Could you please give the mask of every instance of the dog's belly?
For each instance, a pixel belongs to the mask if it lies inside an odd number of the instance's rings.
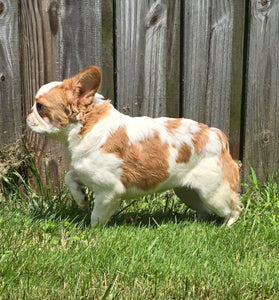
[[[117,193],[119,198],[127,200],[146,195],[165,191],[179,186],[176,178],[170,177],[165,181],[149,189],[142,189],[138,187],[136,182],[132,183],[128,188],[124,186],[121,180],[122,169],[121,168],[121,163],[117,169],[116,166],[112,170],[109,165],[99,165],[90,161],[84,161],[74,165],[73,168],[75,172],[78,176],[81,183],[89,188],[94,191],[114,191],[116,195]]]
[[[72,166],[80,181],[84,185],[88,187],[93,191],[101,193],[105,192],[107,193],[112,192],[120,198],[123,199],[131,199],[154,193],[163,192],[172,188],[187,187],[192,180],[191,174],[193,169],[192,162],[188,164],[174,165],[169,171],[167,179],[162,182],[158,181],[151,181],[151,184],[142,184],[150,175],[148,173],[139,175],[141,177],[131,176],[131,181],[123,181],[123,160],[118,158],[113,154],[107,154],[100,151],[91,152],[87,157],[79,158],[78,160],[72,161]]]
[[[173,188],[179,187],[178,182],[173,180],[174,179],[169,178],[169,179],[162,183],[158,185],[151,189],[145,190],[143,190],[134,185],[126,189],[124,193],[122,194],[121,198],[123,199],[127,199],[127,200],[143,196],[151,194],[163,192],[169,190]]]
[[[147,190],[143,190],[137,187],[136,184],[126,189],[119,177],[115,176],[115,174],[110,172],[106,172],[99,170],[91,172],[90,176],[87,172],[80,172],[76,170],[76,172],[82,184],[88,187],[94,191],[100,191],[100,190],[109,192],[110,191],[114,191],[121,199],[126,200],[132,199],[146,195],[156,193],[163,192],[172,188],[176,187],[168,181],[163,183],[152,189]]]

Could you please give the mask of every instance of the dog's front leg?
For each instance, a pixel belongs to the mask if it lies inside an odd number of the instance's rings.
[[[97,225],[103,225],[107,223],[112,215],[113,215],[120,203],[120,199],[116,197],[115,197],[114,193],[110,194],[111,193],[100,193],[102,194],[97,193],[95,194],[95,198],[94,207],[91,216],[91,226],[93,227]]]
[[[82,185],[76,173],[72,170],[68,172],[65,177],[65,182],[69,189],[74,199],[80,208],[85,209],[88,207],[88,199],[82,188]]]

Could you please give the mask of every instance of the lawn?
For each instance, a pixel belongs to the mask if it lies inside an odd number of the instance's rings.
[[[251,172],[251,184],[246,187],[247,193],[242,196],[245,207],[240,220],[231,228],[222,227],[222,220],[214,217],[206,222],[198,219],[194,212],[181,203],[171,192],[147,197],[130,202],[123,202],[118,212],[107,226],[91,229],[88,225],[90,219],[89,213],[79,210],[73,202],[66,189],[55,192],[42,186],[37,175],[37,185],[40,191],[36,193],[17,172],[5,177],[8,194],[8,200],[1,199],[0,211],[0,299],[279,299],[279,249],[278,245],[279,215],[279,188],[276,180],[271,179],[265,184],[258,183],[255,172]],[[94,196],[90,193],[91,207]]]

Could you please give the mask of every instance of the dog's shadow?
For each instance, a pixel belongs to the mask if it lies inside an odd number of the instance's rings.
[[[202,218],[192,210],[190,209],[184,213],[174,212],[176,211],[165,212],[161,210],[153,211],[152,214],[149,210],[138,212],[136,211],[126,212],[119,214],[114,215],[108,223],[107,226],[122,226],[145,227],[154,228],[158,227],[162,225],[173,223],[174,224],[178,224],[186,222],[192,223],[196,222],[201,223],[206,223],[211,224],[217,226],[221,226],[224,222],[223,218],[213,215],[206,218]]]
[[[193,223],[194,222],[211,224],[215,226],[219,226],[223,224],[224,220],[216,215],[212,215],[206,218],[201,218],[196,212],[189,208],[181,210],[160,208],[151,210],[147,208],[138,210],[136,206],[133,209],[133,205],[129,205],[129,211],[125,208],[115,213],[106,225],[107,227],[120,226],[146,227],[155,228],[165,224],[173,223],[174,224],[178,224],[185,222]],[[70,205],[64,206],[57,210],[50,207],[48,209],[32,215],[32,218],[37,219],[52,220],[61,221],[65,220],[71,223],[85,228],[90,227],[90,218],[94,203],[94,199],[92,195],[90,195],[89,208],[86,210],[81,210],[74,201],[70,201]]]
[[[213,215],[205,219],[201,217],[193,211],[189,209],[185,212],[181,213],[174,211],[165,212],[161,210],[150,212],[149,210],[139,211],[131,211],[127,212],[117,213],[111,217],[110,221],[106,225],[106,227],[122,226],[143,227],[152,228],[156,228],[166,224],[178,224],[186,222],[192,223],[196,222],[201,223],[207,223],[216,226],[221,226],[223,223],[223,219],[217,216]],[[35,219],[42,219],[46,220],[50,219],[52,220],[56,219],[58,221],[66,220],[71,223],[85,228],[90,227],[90,215],[89,211],[85,211],[81,210],[75,205],[68,210],[61,211],[56,213],[55,218],[47,214],[42,214],[32,217]]]

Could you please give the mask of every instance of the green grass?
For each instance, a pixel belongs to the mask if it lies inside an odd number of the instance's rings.
[[[88,212],[80,211],[72,201],[66,189],[54,192],[51,188],[44,188],[33,165],[39,192],[35,192],[16,171],[5,178],[8,200],[1,199],[0,210],[0,299],[279,299],[279,249],[278,245],[279,227],[279,188],[276,180],[271,179],[265,184],[260,184],[252,170],[251,181],[243,198],[245,208],[240,220],[230,229],[223,227],[220,219],[215,219],[205,222],[197,219],[195,213],[182,204],[170,193],[147,197],[131,203],[124,201],[119,211],[106,227],[90,229],[88,225],[90,218]],[[90,193],[91,207],[95,197]]]

